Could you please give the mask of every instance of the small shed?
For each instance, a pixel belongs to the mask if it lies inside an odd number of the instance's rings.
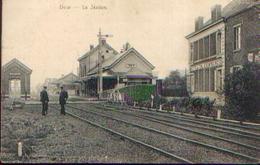
[[[31,69],[15,58],[14,58],[3,66],[2,68],[1,75],[2,73],[1,84],[1,93],[2,97],[7,98],[26,98],[24,99],[30,98],[30,78],[32,71]]]

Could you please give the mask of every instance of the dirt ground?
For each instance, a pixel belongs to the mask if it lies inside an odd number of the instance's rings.
[[[0,158],[1,162],[17,163],[22,162],[95,162],[138,163],[175,163],[176,161],[163,156],[148,149],[140,146],[133,143],[110,134],[107,132],[75,119],[69,116],[61,116],[58,111],[50,108],[49,112],[46,117],[41,115],[41,105],[26,105],[21,109],[15,109],[11,111],[7,109],[1,108],[1,153]],[[23,155],[20,159],[17,155],[17,142],[19,141],[23,142]]]

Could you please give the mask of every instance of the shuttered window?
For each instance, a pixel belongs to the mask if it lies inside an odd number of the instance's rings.
[[[199,42],[199,59],[203,59],[204,57],[203,44],[203,39],[200,39]]]
[[[194,61],[198,60],[198,41],[195,41],[194,44]]]
[[[194,44],[192,42],[190,45],[190,62],[192,63],[194,59],[193,60],[194,56]]]
[[[215,87],[215,68],[210,68],[210,80],[209,78],[210,82],[210,90],[211,92],[214,91]]]
[[[209,36],[208,36],[204,38],[204,56],[205,58],[209,57]]]
[[[210,36],[210,56],[212,56],[216,55],[216,33],[212,33]]]

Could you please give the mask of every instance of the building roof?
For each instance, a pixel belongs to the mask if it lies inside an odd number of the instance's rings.
[[[97,46],[87,52],[82,56],[79,58],[78,57],[78,61],[79,61],[85,58],[93,53],[98,50],[99,45],[97,45]],[[106,42],[103,46],[104,46],[108,49],[113,50],[114,54],[118,54],[118,52],[114,49]]]
[[[7,69],[10,65],[16,64],[21,67],[26,71],[31,74],[32,70],[17,59],[15,58],[13,59],[7,63],[3,66],[3,70]]]
[[[79,77],[73,73],[72,72],[68,74],[64,76],[63,76],[57,80],[51,83],[56,84],[58,84],[63,83],[61,84],[68,83],[75,83],[73,82],[79,80]]]
[[[233,16],[237,14],[238,14],[246,9],[250,8],[258,4],[259,6],[260,2],[259,0],[234,0],[232,1],[227,5],[223,8],[222,12],[222,16],[226,18],[232,17]]]
[[[126,74],[128,77],[136,78],[140,77],[140,76],[144,78],[145,77],[150,78],[148,77],[152,77],[152,74],[144,72],[138,68],[134,67],[135,68],[130,68]]]
[[[133,52],[143,61],[152,69],[156,68],[155,67],[139,53],[135,48],[132,47],[128,49],[128,50],[114,56],[109,58],[105,61],[102,64],[103,71],[104,70],[106,70],[111,68],[117,64],[123,59],[129,55],[131,51],[132,52]],[[97,73],[98,69],[98,66],[94,67],[96,68],[91,69],[88,73],[88,75],[91,75]]]
[[[223,21],[225,20],[223,19],[227,19],[240,13],[254,6],[260,5],[260,1],[258,0],[232,0],[231,2],[224,7],[221,13],[222,16],[223,17],[216,21],[213,21],[210,19],[204,23],[202,28],[200,30],[193,32],[185,37],[188,38],[189,38],[211,27]]]

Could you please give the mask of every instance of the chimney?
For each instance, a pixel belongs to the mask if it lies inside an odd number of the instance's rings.
[[[204,18],[200,16],[201,17],[198,17],[195,21],[195,31],[197,31],[203,27],[203,20]]]
[[[91,51],[94,47],[94,45],[90,45],[90,49]]]
[[[106,44],[106,39],[102,38],[104,39],[101,39],[101,44],[104,45]]]
[[[212,7],[211,12],[211,16],[212,22],[219,20],[222,16],[221,12],[222,8],[221,10],[221,5],[216,5]]]
[[[127,51],[131,46],[128,42],[124,45],[125,47],[125,51]]]

